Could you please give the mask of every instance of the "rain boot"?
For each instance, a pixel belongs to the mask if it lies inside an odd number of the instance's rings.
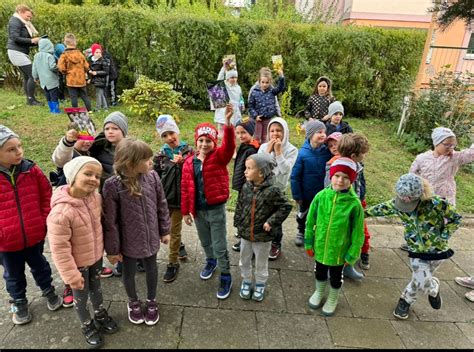
[[[316,281],[316,285],[315,283],[316,288],[315,292],[313,294],[309,299],[309,304],[310,308],[315,309],[317,309],[321,307],[322,301],[324,297],[326,286],[327,288],[328,280],[321,281],[317,280]]]

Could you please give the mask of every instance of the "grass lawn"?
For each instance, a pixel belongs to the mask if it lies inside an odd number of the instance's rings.
[[[66,131],[68,120],[66,114],[53,115],[49,113],[47,107],[34,107],[26,106],[24,96],[17,92],[0,88],[0,124],[4,124],[19,134],[22,139],[25,149],[25,156],[37,162],[47,175],[54,167],[50,157],[57,143]],[[371,148],[365,159],[365,175],[367,182],[367,201],[369,205],[389,199],[393,194],[393,187],[398,177],[402,174],[407,172],[415,156],[406,151],[397,140],[395,133],[397,126],[397,122],[389,123],[373,119],[356,119],[350,117],[346,119],[356,132],[361,132],[367,136],[371,144]],[[129,135],[139,138],[150,144],[154,151],[161,147],[161,140],[156,136],[155,123],[151,119],[144,121],[131,114],[125,107],[118,108],[129,117]],[[458,207],[461,212],[468,213],[474,213],[474,174],[460,171],[456,178],[458,189]],[[213,122],[213,111],[192,111],[188,110],[176,112],[181,121],[179,125],[182,139],[190,143],[194,142],[193,135],[194,127],[197,123],[206,121]],[[304,135],[297,135],[295,127],[298,120],[291,117],[288,121],[291,132],[290,141],[299,148],[304,140]],[[100,131],[106,112],[94,113],[93,119]],[[233,191],[229,204],[230,210],[234,207],[236,195]],[[229,168],[230,172],[233,167],[232,162]],[[291,200],[291,191],[287,192]]]

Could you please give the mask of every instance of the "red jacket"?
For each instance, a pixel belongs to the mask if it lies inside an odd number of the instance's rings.
[[[46,177],[38,166],[29,160],[23,160],[13,171],[13,180],[6,172],[0,171],[0,252],[12,252],[19,251],[37,244],[45,239],[46,233],[46,219],[50,211],[50,203],[52,192],[49,182]]]
[[[232,158],[235,148],[234,126],[230,126],[224,126],[224,135],[222,145],[216,148],[208,154],[203,163],[202,171],[204,187],[204,192],[207,204],[212,205],[223,203],[229,198],[229,175],[227,169],[227,165]],[[187,215],[192,214],[196,217],[195,200],[195,185],[193,161],[194,155],[190,155],[184,162],[182,171],[181,188],[181,211],[183,215]]]

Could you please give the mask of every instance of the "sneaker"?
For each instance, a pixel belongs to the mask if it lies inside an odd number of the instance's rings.
[[[93,321],[90,321],[82,325],[81,329],[84,336],[87,344],[88,346],[93,348],[97,348],[103,345],[103,340],[102,336],[100,332],[95,325]]]
[[[455,280],[456,283],[464,287],[471,288],[469,289],[474,289],[474,277],[456,277]]]
[[[249,281],[247,281],[243,280],[241,284],[240,293],[240,297],[247,300],[251,298],[252,294],[252,283]]]
[[[201,270],[200,277],[201,279],[206,280],[211,278],[213,274],[216,269],[217,265],[217,260],[215,259],[207,258],[206,260],[206,264],[202,271]]]
[[[408,318],[410,305],[402,298],[400,298],[397,306],[393,312],[393,314],[396,318],[403,319],[403,320]]]
[[[43,291],[42,296],[47,298],[47,308],[52,311],[56,311],[57,310],[62,306],[63,302],[62,297],[61,297],[55,293],[55,289],[52,285],[51,287]]]
[[[157,304],[155,300],[147,300],[146,302],[145,323],[145,324],[150,326],[154,325],[158,322],[160,317]]]
[[[171,282],[175,280],[177,276],[179,268],[179,263],[170,263],[167,265],[167,269],[165,274],[163,278],[163,281],[167,283]]]
[[[98,329],[108,334],[112,334],[118,331],[118,327],[116,323],[108,314],[107,309],[103,308],[96,312],[95,313],[94,320]]]
[[[107,278],[113,276],[114,274],[113,270],[107,267],[103,267],[102,270],[101,274],[101,278]]]
[[[271,249],[269,255],[269,259],[272,260],[276,260],[281,254],[281,250],[279,246],[273,243],[271,245]]]
[[[408,246],[405,242],[404,245],[403,243],[400,247],[401,250],[409,252],[407,251],[409,251]]]
[[[181,243],[179,248],[178,255],[178,259],[181,260],[186,260],[187,258],[187,251],[186,251],[184,243]]]
[[[266,284],[256,284],[255,287],[254,291],[252,295],[252,299],[259,302],[263,300],[264,299],[265,285]]]
[[[143,260],[139,259],[136,262],[136,270],[139,272],[145,272],[145,269],[143,265]]]
[[[220,299],[226,299],[230,294],[230,293],[232,286],[232,279],[231,274],[221,274],[220,279],[220,285],[217,294],[217,298]]]
[[[442,300],[440,294],[440,283],[438,278],[434,277],[432,279],[437,282],[438,286],[438,292],[436,296],[435,297],[428,295],[428,299],[430,304],[433,309],[438,310],[440,309],[442,304]]]
[[[63,292],[63,301],[62,305],[67,308],[70,307],[72,307],[74,303],[73,300],[73,294],[72,289],[68,286],[66,286]]]
[[[144,321],[144,317],[141,305],[141,303],[138,299],[134,301],[130,301],[127,306],[128,312],[128,317],[130,322],[134,324],[142,324]]]
[[[28,309],[28,303],[26,299],[18,299],[16,300],[10,301],[11,305],[11,307],[10,312],[13,313],[12,320],[15,325],[21,325],[29,323],[32,319],[32,317]]]
[[[236,243],[232,245],[232,249],[237,252],[241,252],[240,251],[241,242],[240,241],[236,242]]]
[[[369,270],[370,268],[369,258],[369,254],[367,253],[361,253],[360,258],[359,265],[361,269],[365,270]]]
[[[122,266],[123,266],[122,262],[118,262],[114,267],[113,271],[113,275],[117,277],[121,277],[122,275]]]
[[[472,302],[474,302],[474,290],[473,290],[471,291],[470,291],[465,294],[465,298]]]
[[[303,246],[304,244],[304,234],[300,233],[297,233],[296,236],[295,241],[295,245],[299,247]]]

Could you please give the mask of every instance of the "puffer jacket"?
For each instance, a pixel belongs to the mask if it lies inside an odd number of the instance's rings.
[[[256,119],[257,116],[261,115],[263,120],[271,119],[276,116],[278,116],[275,101],[275,97],[284,90],[285,86],[285,81],[284,76],[279,76],[277,87],[273,88],[268,88],[265,92],[258,86],[254,89],[250,95],[248,105],[248,111],[251,118]]]
[[[170,234],[170,220],[168,206],[160,179],[156,172],[153,170],[139,177],[142,196],[138,197],[132,197],[118,175],[109,178],[104,184],[103,193],[104,204],[103,209],[104,242],[107,254],[112,255],[121,254],[133,258],[144,258],[149,257],[157,253],[160,247],[160,237]]]
[[[90,74],[91,82],[95,87],[103,88],[107,86],[107,76],[109,75],[110,65],[107,60],[102,57],[94,61],[92,56],[89,60],[90,71],[95,71],[96,75]]]
[[[57,65],[60,72],[66,76],[66,86],[71,87],[86,87],[86,75],[89,70],[89,65],[84,56],[80,50],[76,48],[67,48],[60,57]]]
[[[246,182],[243,186],[238,199],[234,215],[234,224],[238,230],[238,234],[243,238],[249,241],[256,242],[267,242],[271,241],[276,237],[277,233],[276,229],[281,225],[288,216],[293,208],[279,188],[273,185],[273,177],[269,175],[262,184],[256,187],[252,183]],[[267,222],[271,225],[271,230],[268,232],[263,229],[263,225]]]
[[[214,205],[224,203],[229,197],[229,175],[227,169],[227,165],[232,158],[235,148],[234,126],[224,126],[224,135],[221,147],[215,147],[206,157],[202,166],[202,174],[204,186],[204,192],[206,201],[208,205]],[[189,155],[183,164],[181,186],[181,211],[183,215],[187,215],[192,214],[196,217],[196,189],[194,175],[193,155]]]
[[[101,177],[101,183],[100,190],[103,187],[105,180],[112,176],[114,173],[113,165],[114,161],[115,150],[115,146],[110,143],[106,138],[104,132],[100,132],[96,137],[89,151],[90,156],[98,160],[101,164],[103,169]]]
[[[39,52],[35,54],[33,63],[32,68],[32,74],[34,79],[39,79],[41,88],[46,88],[49,90],[54,88],[59,87],[59,81],[58,74],[55,57],[54,56],[54,47],[52,43],[49,39],[41,39],[39,42]]]
[[[353,129],[352,128],[347,122],[343,121],[341,121],[340,124],[341,126],[338,132],[343,133],[341,134],[353,133]],[[337,126],[334,125],[330,123],[330,121],[326,122],[326,135],[328,136],[333,133],[337,131]]]
[[[348,191],[342,192],[338,192],[329,187],[316,195],[310,206],[307,217],[304,241],[305,249],[313,249],[315,254],[314,259],[318,262],[330,266],[338,266],[342,265],[346,262],[352,265],[359,259],[361,248],[364,242],[364,212],[361,203],[351,186]]]
[[[46,219],[50,210],[50,202],[52,190],[48,180],[41,170],[34,162],[24,159],[18,166],[14,166],[10,171],[0,166],[0,252],[12,252],[19,251],[37,244],[45,239],[46,233]]]
[[[326,163],[331,159],[331,153],[325,144],[323,144],[317,148],[312,147],[308,139],[307,138],[298,153],[295,165],[293,166],[291,176],[291,189],[294,200],[312,200],[316,194],[324,188],[324,183],[326,167]]]
[[[31,47],[38,45],[32,43],[31,40],[32,38],[29,33],[26,26],[19,18],[13,16],[9,19],[8,26],[8,34],[7,49],[18,51],[28,55]]]
[[[245,144],[241,144],[237,150],[236,157],[234,163],[234,170],[232,178],[232,189],[238,192],[240,192],[246,180],[244,173],[246,168],[244,163],[249,156],[258,152],[259,144],[257,140],[253,140],[251,143]]]
[[[90,266],[102,258],[104,246],[103,245],[103,232],[101,222],[102,199],[98,192],[94,192],[83,198],[74,198],[69,193],[69,184],[56,189],[51,200],[51,204],[52,210],[47,219],[48,229],[48,238],[53,260],[58,271],[63,281],[67,284],[75,284],[81,281],[82,275],[78,268]]]

